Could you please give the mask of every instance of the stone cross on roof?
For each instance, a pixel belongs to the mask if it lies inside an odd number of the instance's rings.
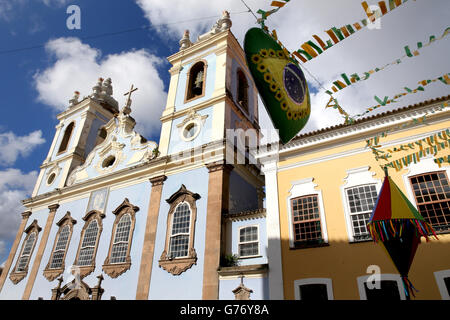
[[[131,112],[131,105],[132,101],[131,99],[131,95],[134,91],[138,90],[138,88],[134,88],[134,85],[132,84],[130,89],[129,92],[125,93],[124,96],[126,96],[128,95],[126,103],[122,111],[125,114],[130,114]]]

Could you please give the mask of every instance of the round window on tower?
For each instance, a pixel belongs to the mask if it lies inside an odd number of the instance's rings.
[[[47,184],[50,185],[54,182],[56,175],[55,173],[51,173],[47,180]]]
[[[198,135],[200,131],[200,126],[195,122],[188,122],[184,127],[182,131],[182,136],[183,140],[187,141],[191,141],[195,139]]]

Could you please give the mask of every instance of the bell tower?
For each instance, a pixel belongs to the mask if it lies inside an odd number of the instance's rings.
[[[91,150],[105,138],[105,132],[102,128],[118,111],[118,103],[112,96],[113,92],[112,83],[110,78],[103,80],[101,77],[92,89],[92,94],[80,100],[80,93],[76,91],[72,99],[70,99],[68,108],[57,116],[59,122],[56,128],[55,135],[48,154],[42,164],[39,176],[33,192],[32,197],[49,192],[59,188],[63,188],[66,184],[66,180],[72,169],[83,163]]]
[[[161,117],[162,125],[159,147],[160,154],[164,156],[180,152],[184,150],[198,147],[211,142],[226,139],[226,129],[259,129],[258,116],[257,91],[246,64],[244,51],[230,29],[232,23],[228,12],[224,11],[221,18],[214,24],[211,30],[199,36],[193,42],[187,29],[179,42],[180,48],[178,52],[168,57],[168,61],[172,64],[170,71],[171,76],[166,107]]]

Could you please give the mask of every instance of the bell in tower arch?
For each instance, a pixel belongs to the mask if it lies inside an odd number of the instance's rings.
[[[193,94],[196,96],[200,95],[202,94],[203,86],[203,70],[201,70],[197,73],[196,78],[194,84],[193,90]]]

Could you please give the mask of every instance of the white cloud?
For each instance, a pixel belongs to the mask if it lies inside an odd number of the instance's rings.
[[[37,171],[33,171],[28,173],[24,173],[17,169],[10,168],[0,172],[0,242],[10,240],[12,240],[15,236],[21,220],[21,213],[25,210],[21,203],[21,200],[25,199],[32,191],[38,175]]]
[[[96,84],[96,80],[100,77],[106,78],[111,77],[115,99],[119,101],[120,106],[124,106],[125,98],[122,93],[127,92],[132,84],[139,89],[133,96],[132,115],[137,121],[137,130],[144,135],[158,134],[160,126],[159,119],[165,106],[167,95],[164,91],[164,85],[157,71],[157,67],[164,63],[164,60],[151,54],[145,49],[135,50],[109,55],[102,57],[101,51],[81,42],[78,38],[58,38],[48,42],[45,49],[55,60],[51,66],[44,70],[38,71],[34,76],[35,86],[39,94],[38,100],[50,106],[57,111],[62,111],[67,108],[69,99],[73,96],[74,91],[80,91],[82,96],[86,96],[92,93],[91,88]]]
[[[416,47],[418,42],[427,43],[431,35],[440,36],[448,25],[449,6],[447,0],[409,1],[381,18],[381,29],[372,29],[364,28],[304,65],[314,78],[304,69],[309,86],[320,88],[314,77],[328,90],[332,82],[339,79],[341,73],[362,73],[391,62],[405,54],[404,46]],[[400,65],[394,66],[374,75],[368,80],[349,87],[335,95],[341,105],[351,114],[357,114],[376,104],[374,95],[391,97],[398,93],[404,92],[404,87],[416,88],[419,80],[432,79],[450,71],[450,61],[448,57],[450,35],[442,40],[422,49],[418,57],[404,59]],[[314,1],[291,1],[276,13],[269,17],[266,24],[271,29],[276,29],[278,37],[290,51],[297,50],[304,41],[313,40],[314,33],[324,40],[330,39],[325,31],[334,26],[339,27],[359,21],[365,17],[360,1],[348,0],[335,1],[323,0]],[[169,22],[180,21],[220,14],[224,10],[230,10],[233,24],[231,30],[242,46],[245,33],[250,27],[257,27],[254,17],[249,13],[238,13],[246,9],[241,1],[177,0],[170,1],[160,0],[135,0],[149,21],[156,26]],[[311,95],[312,109],[310,120],[302,133],[342,123],[343,120],[335,109],[324,109],[329,97],[321,88],[318,93]],[[441,83],[435,83],[426,87],[424,92],[406,96],[388,107],[380,108],[379,112],[385,111],[449,94],[449,87]],[[171,36],[175,40],[181,39],[183,29],[189,29],[193,35],[190,40],[195,40],[198,34],[209,29],[217,18],[204,21],[194,21],[157,27],[158,32]],[[254,13],[259,9],[267,10],[272,8],[269,1],[253,0],[245,0]],[[272,126],[262,103],[260,104],[260,116],[261,128]],[[369,4],[377,4],[370,0]]]
[[[0,154],[2,155],[0,158],[0,165],[12,165],[16,161],[19,156],[26,157],[32,152],[34,148],[46,142],[42,135],[42,130],[37,130],[25,136],[17,136],[12,132],[0,133]]]

